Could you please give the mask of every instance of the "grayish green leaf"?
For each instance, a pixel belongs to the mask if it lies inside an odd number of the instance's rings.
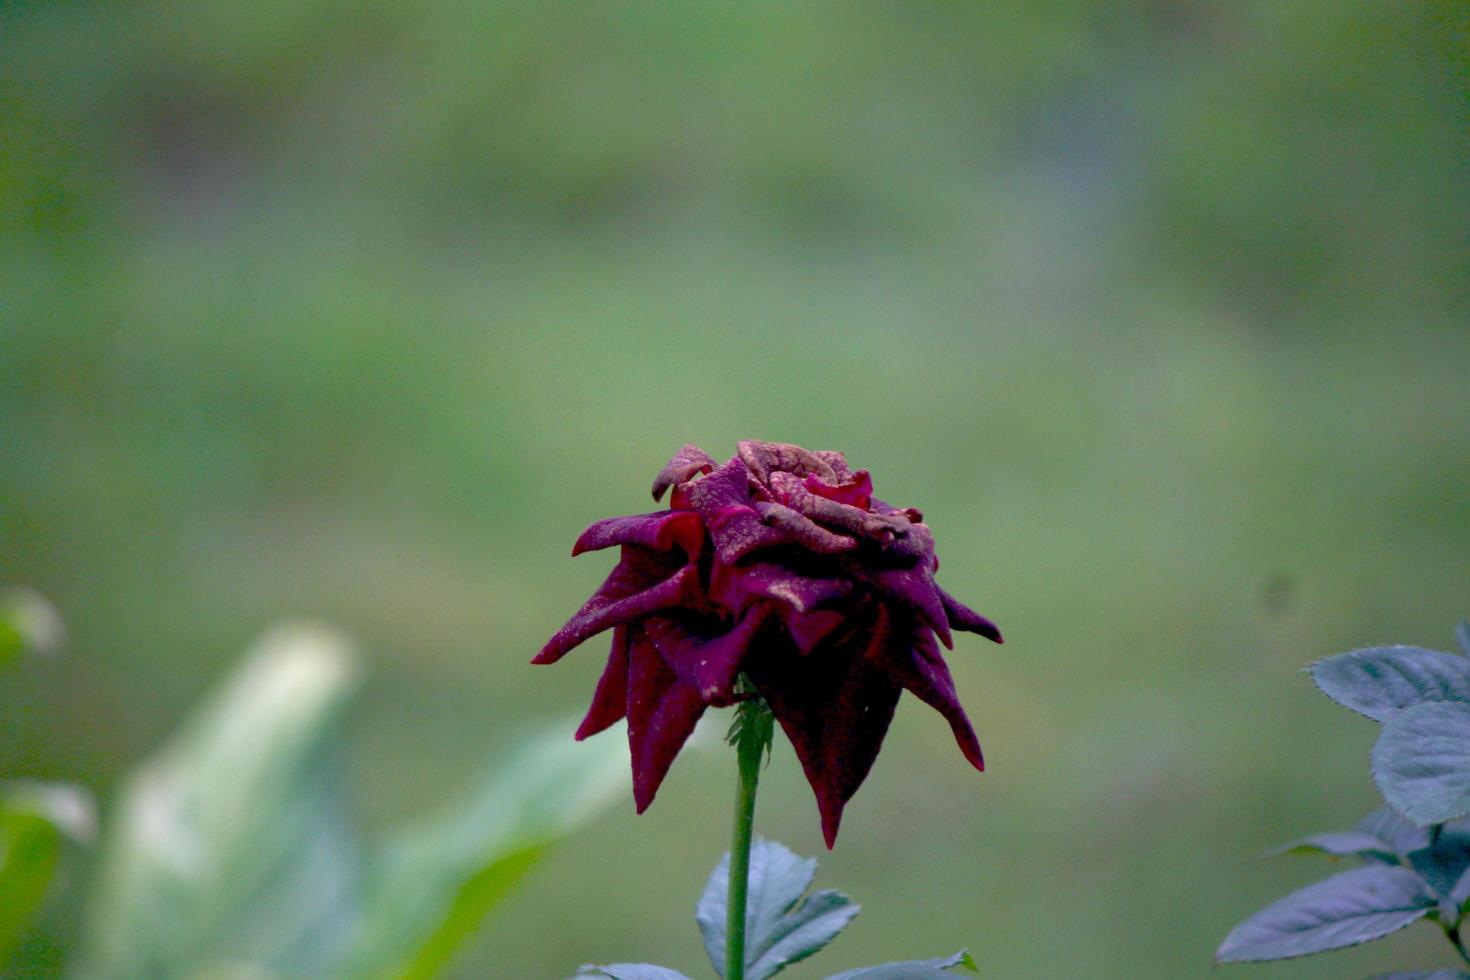
[[[373,862],[373,873],[367,884],[364,914],[345,973],[352,976],[373,972],[403,977],[432,977],[478,926],[486,912],[511,889],[547,848],[626,793],[628,758],[626,740],[611,736],[578,743],[570,737],[577,720],[563,719],[533,731],[491,761],[468,794],[435,817],[394,837]]]
[[[1387,801],[1409,819],[1424,825],[1446,822],[1470,812],[1470,704],[1451,702],[1428,702],[1405,709],[1386,723],[1372,754],[1373,777]]]
[[[1429,835],[1427,830],[1407,820],[1390,806],[1384,805],[1371,812],[1356,825],[1355,829],[1374,836],[1390,845],[1392,850],[1402,857],[1429,845]]]
[[[656,965],[620,963],[608,965],[583,965],[577,978],[611,978],[611,980],[690,980],[686,976],[674,970]]]
[[[1317,834],[1283,845],[1270,853],[1275,854],[1298,854],[1319,853],[1334,856],[1365,856],[1396,860],[1396,851],[1391,845],[1374,835],[1360,831],[1346,831]]]
[[[1470,701],[1470,658],[1409,646],[1386,646],[1363,649],[1318,660],[1308,668],[1317,686],[1336,702],[1380,722],[1385,722],[1403,709],[1427,701]]]
[[[833,891],[818,891],[803,901],[802,897],[813,880],[816,864],[815,859],[802,859],[778,843],[757,838],[752,847],[747,909],[746,944],[747,978],[761,980],[827,946],[858,913],[859,907],[843,894]],[[728,853],[711,875],[696,909],[696,916],[707,952],[717,973],[723,978],[725,963],[725,935],[729,857]]]
[[[1405,868],[1376,864],[1348,871],[1297,891],[1246,919],[1228,935],[1215,954],[1218,962],[1249,962],[1285,959],[1360,944],[1402,929],[1425,915],[1436,902],[1419,876]]]
[[[1470,864],[1470,835],[1461,829],[1446,826],[1434,837],[1433,844],[1407,854],[1407,859],[1411,867],[1420,874],[1438,898],[1449,903],[1455,888]]]
[[[954,980],[953,974],[946,972],[958,967],[977,972],[978,967],[966,951],[963,950],[951,956],[937,959],[896,962],[851,970],[831,976],[826,980]]]

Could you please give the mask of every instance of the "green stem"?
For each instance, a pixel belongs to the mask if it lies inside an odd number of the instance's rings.
[[[740,711],[747,712],[736,741],[738,764],[738,779],[728,877],[725,980],[745,980],[745,939],[750,853],[753,837],[754,811],[761,759],[769,740],[769,726],[760,724],[768,719],[765,706],[757,702],[741,705]]]

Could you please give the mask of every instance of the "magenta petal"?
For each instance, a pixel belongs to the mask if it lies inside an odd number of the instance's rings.
[[[869,577],[879,590],[913,613],[936,633],[947,649],[953,647],[952,637],[942,598],[927,568],[920,565],[909,568],[883,570]]]
[[[891,721],[901,688],[877,665],[868,661],[852,643],[829,642],[805,658],[797,656],[794,650],[777,644],[763,645],[747,662],[747,673],[772,710],[792,744],[816,796],[825,842],[830,849],[835,842],[843,810],[871,769]],[[860,642],[863,634],[859,631],[848,635]]]
[[[811,612],[799,612],[789,607],[782,607],[781,618],[787,629],[798,652],[804,656],[808,654],[844,622],[844,615],[834,610],[819,610]]]
[[[977,770],[985,770],[981,748],[972,726],[959,701],[951,673],[928,629],[921,626],[911,630],[911,640],[895,634],[888,648],[880,654],[890,676],[908,690],[935,709],[949,722],[960,750]]]
[[[698,568],[690,563],[663,581],[630,595],[625,592],[627,577],[619,577],[627,562],[617,567],[604,585],[547,643],[533,660],[533,664],[547,664],[556,662],[570,650],[594,635],[613,626],[629,622],[661,609],[689,604],[697,598],[699,583]]]
[[[634,628],[630,635],[627,711],[636,811],[641,814],[651,804],[674,759],[694,729],[705,708],[696,688],[679,680],[641,629]]]
[[[751,553],[763,549],[791,543],[794,535],[782,528],[768,526],[756,511],[746,506],[729,508],[708,524],[712,542],[720,562],[732,566]]]
[[[971,632],[987,637],[997,643],[1003,643],[1003,638],[999,629],[992,621],[971,609],[937,586],[945,614],[950,625],[954,629]]]
[[[649,514],[610,518],[596,522],[588,527],[575,543],[572,553],[574,557],[583,553],[616,545],[636,545],[659,550],[668,550],[677,542],[689,556],[697,555],[703,539],[703,525],[698,515],[690,511],[668,510]]]
[[[809,612],[819,606],[847,596],[852,590],[851,581],[835,578],[811,578],[793,571],[781,564],[755,561],[737,566],[717,566],[712,575],[709,590],[711,598],[716,602],[738,612],[743,610],[753,599],[773,600],[801,613]]]
[[[706,704],[719,707],[731,704],[735,699],[735,682],[751,643],[770,613],[770,606],[760,605],[749,610],[735,627],[722,632],[708,620],[697,621],[684,617],[649,617],[643,624],[664,660],[681,680],[693,686]]]
[[[709,473],[716,465],[715,460],[692,444],[687,444],[677,452],[657,475],[652,487],[652,496],[655,501],[660,500],[664,493],[669,487],[684,483],[698,473]]]
[[[627,627],[619,626],[614,629],[610,654],[604,671],[599,681],[589,710],[574,736],[578,742],[602,731],[626,716],[628,674],[629,668]]]
[[[865,511],[871,507],[873,487],[870,474],[865,470],[860,470],[848,480],[841,480],[830,484],[814,474],[806,476],[804,483],[805,489],[816,495]]]

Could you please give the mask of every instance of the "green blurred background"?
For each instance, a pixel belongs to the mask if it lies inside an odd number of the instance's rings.
[[[371,831],[438,801],[515,723],[584,706],[602,664],[601,640],[551,670],[526,661],[607,573],[608,556],[566,557],[580,528],[601,516],[646,511],[650,477],[684,441],[724,458],[742,437],[845,450],[891,502],[923,508],[940,544],[943,585],[1003,625],[1004,648],[963,636],[950,659],[991,768],[974,776],[938,717],[909,698],[818,879],[862,901],[859,924],[793,978],[968,945],[991,977],[1204,977],[1215,945],[1240,917],[1325,870],[1309,861],[1256,859],[1283,839],[1350,824],[1377,801],[1365,767],[1374,727],[1317,696],[1298,669],[1313,657],[1385,640],[1449,648],[1453,623],[1470,613],[1470,180],[1470,4],[1360,2],[885,4],[496,4],[475,0],[186,0],[144,4],[11,1],[0,6],[0,575],[53,599],[70,627],[69,655],[0,684],[0,772],[78,781],[108,795],[264,627],[283,614],[314,614],[344,625],[370,654],[370,681],[351,719],[351,781]],[[714,727],[640,819],[627,803],[555,853],[455,964],[454,977],[562,978],[582,962],[642,959],[703,970],[691,904],[726,842],[734,766]],[[1438,932],[1422,926],[1371,948],[1230,975],[1323,979],[1450,962]],[[814,804],[787,746],[779,746],[760,798],[760,829],[806,854],[822,850]],[[25,951],[25,975],[53,975],[76,932],[85,866]]]

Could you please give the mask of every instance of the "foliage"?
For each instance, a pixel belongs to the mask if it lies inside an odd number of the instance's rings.
[[[68,842],[89,842],[93,836],[95,820],[91,796],[83,789],[70,785],[14,780],[0,783],[0,966],[4,965],[54,891]],[[0,670],[17,664],[24,654],[54,654],[63,642],[64,630],[54,608],[35,591],[12,586],[0,591]]]
[[[857,916],[860,907],[844,894],[826,889],[808,893],[816,872],[816,859],[802,859],[778,842],[757,839],[751,851],[749,887],[746,916],[746,977],[750,980],[766,980],[790,965],[821,951]],[[726,855],[710,876],[695,910],[708,958],[718,976],[725,977],[726,903],[730,855]],[[967,953],[962,951],[949,957],[887,964],[843,972],[828,980],[944,980],[953,968],[977,969]],[[584,965],[578,977],[618,980],[689,980],[684,975],[668,968],[646,964]]]
[[[1228,935],[1215,954],[1219,962],[1248,962],[1284,959],[1361,944],[1386,936],[1425,918],[1437,923],[1466,962],[1470,962],[1459,933],[1470,908],[1470,770],[1470,623],[1462,623],[1455,634],[1463,655],[1405,646],[1372,647],[1326,658],[1308,668],[1315,683],[1334,701],[1384,725],[1372,753],[1372,776],[1389,804],[1368,816],[1351,831],[1315,835],[1282,847],[1280,853],[1317,853],[1361,859],[1363,865],[1301,889],[1247,918]],[[1400,977],[1462,977],[1457,971],[1394,975]]]
[[[218,692],[129,780],[105,833],[79,977],[292,976],[424,976],[436,971],[547,848],[617,797],[626,759],[615,743],[572,749],[567,721],[544,726],[493,759],[462,799],[381,845],[361,842],[353,832],[343,791],[341,722],[360,675],[357,658],[341,636],[321,626],[293,625],[271,631]],[[59,788],[22,785],[0,800],[0,955],[18,937],[45,894],[60,859],[61,827],[77,827],[78,804]]]

